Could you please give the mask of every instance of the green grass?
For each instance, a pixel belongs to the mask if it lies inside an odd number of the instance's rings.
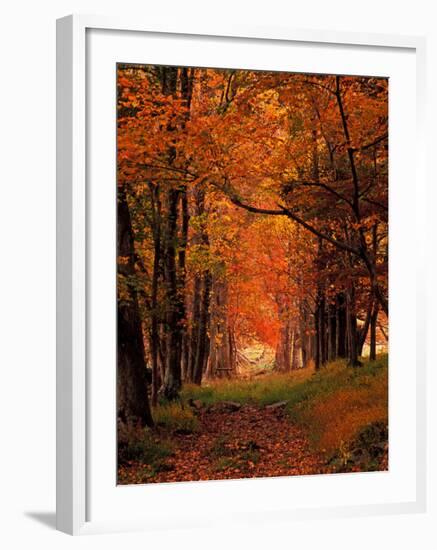
[[[263,406],[287,399],[297,385],[311,376],[311,372],[304,369],[283,375],[277,374],[267,375],[254,380],[228,380],[213,382],[204,386],[188,385],[184,386],[181,396],[184,402],[189,399],[198,400],[207,405],[223,401],[235,401],[244,404],[250,403]]]
[[[260,453],[257,445],[254,441],[242,442],[236,446],[231,437],[227,439],[221,435],[214,443],[209,450],[208,455],[212,458],[214,465],[213,467],[215,471],[223,471],[230,468],[234,469],[237,468],[243,472],[252,466],[258,463],[260,459]]]
[[[329,457],[338,456],[341,448],[347,456],[348,450],[355,445],[354,440],[359,434],[375,425],[388,426],[388,358],[385,354],[372,363],[365,359],[361,368],[348,368],[344,359],[332,362],[316,372],[304,369],[282,375],[276,374],[268,375],[252,381],[234,380],[213,382],[201,387],[192,385],[184,387],[182,394],[183,400],[196,399],[207,405],[226,400],[263,406],[281,401],[287,401],[286,410],[292,421],[301,426],[308,436],[313,449]],[[383,446],[385,435],[381,435],[377,445]]]
[[[124,428],[119,435],[118,448],[119,448],[118,457],[121,464],[134,461],[147,464],[153,467],[158,467],[168,457],[172,455],[173,451],[172,444],[168,441],[156,436],[153,431],[148,428],[143,429],[136,427],[129,426]]]
[[[285,374],[274,374],[250,381],[230,380],[214,382],[204,386],[188,385],[184,386],[181,397],[185,401],[191,399],[198,400],[207,405],[222,401],[236,401],[243,404],[250,403],[262,406],[285,400],[289,401],[287,408],[291,411],[296,404],[313,400],[342,388],[371,387],[375,380],[387,375],[387,356],[382,356],[373,362],[364,360],[364,366],[355,369],[347,367],[345,360],[339,360],[328,364],[318,372],[302,369]]]
[[[324,455],[334,471],[362,471],[378,469],[381,457],[387,450],[388,398],[388,379],[387,356],[382,356],[373,362],[365,361],[362,367],[354,369],[346,366],[345,360],[332,362],[317,372],[304,369],[285,374],[266,375],[253,380],[229,380],[213,382],[201,387],[192,385],[183,387],[181,402],[162,402],[152,411],[158,430],[142,429],[135,426],[124,426],[119,429],[119,460],[121,465],[133,461],[144,464],[143,479],[152,477],[167,467],[167,458],[173,454],[172,433],[195,433],[200,429],[198,417],[187,403],[188,399],[198,400],[207,406],[222,401],[233,401],[261,406],[287,400],[286,411],[292,421],[303,428],[314,450]],[[216,471],[237,468],[242,471],[259,461],[259,452],[253,441],[235,442],[231,434],[217,438],[208,450]]]
[[[161,427],[170,431],[184,433],[193,433],[198,431],[199,423],[197,418],[192,410],[189,406],[179,402],[163,402],[156,407],[153,412],[154,421],[158,427]]]
[[[142,465],[137,471],[139,477],[135,482],[144,482],[154,477],[160,472],[165,471],[171,467],[167,459],[174,454],[174,445],[171,440],[173,433],[190,434],[196,432],[199,427],[198,420],[190,408],[178,402],[173,403],[161,403],[154,409],[153,414],[157,429],[142,428],[131,424],[119,424],[118,453],[119,463],[122,467],[132,462]],[[125,478],[126,472],[121,468],[121,482],[132,482],[129,478]]]
[[[119,464],[118,483],[124,484],[133,482],[138,483],[144,483],[155,477],[158,473],[173,468],[168,463],[167,459],[172,456],[174,451],[173,446],[170,441],[159,438],[149,429],[141,429],[135,428],[135,435],[131,432],[128,439],[119,440],[118,447],[118,458]],[[129,476],[129,465],[135,463],[134,480]]]
[[[382,356],[373,362],[365,362],[361,368],[352,369],[341,362],[332,363],[305,382],[298,386],[291,392],[287,408],[292,420],[303,427],[308,435],[313,446],[316,450],[329,454],[336,452],[341,446],[348,445],[357,434],[366,427],[376,422],[388,425],[388,379],[387,356]]]
[[[242,441],[237,441],[231,436],[226,436],[220,435],[213,443],[207,451],[208,456],[212,459],[213,469],[217,472],[222,472],[229,469],[237,469],[242,472],[246,472],[256,465],[260,459],[259,447],[256,442],[252,440]]]

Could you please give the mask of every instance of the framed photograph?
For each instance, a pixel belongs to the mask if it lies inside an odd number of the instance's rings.
[[[424,38],[336,33],[284,29],[155,27],[141,22],[85,16],[71,16],[58,20],[57,59],[57,526],[69,534],[131,529],[150,529],[272,519],[312,518],[424,511],[426,503],[424,309],[424,206],[425,186],[423,150]]]

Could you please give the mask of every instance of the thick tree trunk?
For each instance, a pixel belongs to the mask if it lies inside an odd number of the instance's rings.
[[[167,399],[172,400],[178,397],[182,382],[182,372],[181,365],[183,352],[182,347],[187,335],[185,331],[185,301],[184,297],[185,285],[185,267],[189,220],[187,189],[183,182],[178,185],[167,184],[165,203],[166,222],[162,225],[164,229],[162,238],[163,246],[162,252],[164,272],[164,281],[166,297],[165,330],[165,369],[162,393]],[[178,85],[178,67],[161,67],[162,93],[167,96],[177,97]],[[187,107],[185,121],[189,119],[194,71],[183,67],[180,71],[180,89],[182,97]],[[176,151],[174,147],[170,147],[167,154],[169,166],[173,164],[176,158]],[[181,212],[180,223],[178,219],[178,208],[180,202]],[[174,128],[170,122],[168,130],[172,131]]]
[[[296,328],[293,332],[293,347],[291,361],[291,366],[292,370],[302,368],[302,354],[301,350],[302,346],[302,340],[299,332]]]
[[[186,377],[187,382],[194,382],[194,374],[198,344],[201,298],[202,274],[196,273],[194,277],[192,302],[191,313],[190,335],[189,356]]]
[[[153,405],[157,405],[157,400],[159,385],[162,380],[159,370],[159,350],[160,346],[159,337],[158,291],[160,273],[161,251],[161,211],[158,186],[154,187],[150,186],[153,215],[153,225],[154,253],[151,298],[151,320],[150,343],[150,349],[152,365],[152,392],[151,396]]]
[[[193,381],[197,384],[201,385],[202,378],[205,371],[208,358],[210,345],[208,332],[210,315],[209,310],[211,287],[211,278],[209,272],[204,272],[202,279],[202,291],[197,336],[196,340],[197,344],[193,372]]]
[[[209,353],[210,298],[211,290],[211,277],[209,269],[195,274],[194,283],[191,332],[190,347],[190,380],[199,385],[206,369]],[[205,211],[205,191],[203,187],[199,186],[193,190],[194,200],[194,213],[200,221]],[[209,248],[209,239],[207,230],[201,220],[198,232],[192,239],[193,244],[200,245],[206,250]]]
[[[184,301],[178,288],[178,278],[176,257],[177,225],[179,191],[175,189],[169,189],[167,196],[167,217],[163,239],[163,259],[166,294],[165,335],[165,372],[162,393],[167,399],[172,400],[178,397],[181,386],[181,365],[182,323],[185,313]]]
[[[136,291],[130,280],[135,274],[135,254],[132,228],[129,210],[124,190],[120,190],[117,203],[117,255],[123,259],[118,266],[118,273],[125,279],[128,296],[118,296],[117,303],[117,409],[119,418],[125,422],[139,422],[143,425],[154,426],[149,403],[142,328]]]
[[[185,252],[188,227],[188,211],[185,185],[179,186],[168,186],[164,202],[166,219],[163,225],[162,246],[162,255],[164,271],[164,281],[166,297],[165,330],[165,355],[164,378],[162,390],[163,396],[170,400],[178,398],[182,382],[181,372],[182,345],[184,330],[185,306],[183,294],[185,283]],[[162,94],[175,96],[177,91],[178,67],[161,67]],[[190,81],[186,78],[188,74],[185,69],[182,73],[183,79],[182,88],[185,93],[185,99],[189,108],[190,98],[187,94],[192,92],[187,87]],[[177,154],[173,147],[168,150],[168,163],[172,165]],[[180,234],[178,230],[178,211],[179,201],[181,201],[182,216]]]
[[[227,281],[220,277],[214,277],[212,285],[211,301],[210,358],[206,375],[208,378],[223,377],[229,377],[233,370],[233,363],[231,351],[229,343],[228,318],[228,294]]]
[[[276,350],[275,359],[275,370],[282,372],[287,372],[291,370],[292,366],[292,333],[290,320],[287,316],[283,321],[280,331],[279,340]]]

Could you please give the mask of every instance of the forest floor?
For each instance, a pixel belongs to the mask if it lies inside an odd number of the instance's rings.
[[[172,452],[156,471],[153,465],[133,461],[120,470],[120,483],[164,482],[247,478],[321,473],[326,470],[323,459],[311,450],[308,440],[301,429],[289,421],[283,410],[272,410],[244,404],[239,410],[234,410],[224,402],[223,406],[212,406],[199,411],[199,426],[194,433],[172,433]],[[161,438],[169,435],[161,432]]]
[[[186,386],[180,403],[161,404],[154,412],[156,429],[139,431],[134,428],[122,435],[119,450],[120,465],[117,478],[120,484],[150,483],[304,475],[352,471],[386,470],[388,466],[387,389],[387,357],[358,369],[350,369],[341,362],[329,365],[317,374],[306,368],[286,375],[268,374],[248,380],[232,380],[215,382],[205,386]]]

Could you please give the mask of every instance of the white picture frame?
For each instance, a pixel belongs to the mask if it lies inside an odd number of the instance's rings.
[[[58,20],[57,25],[57,412],[57,528],[71,535],[100,531],[134,529],[176,525],[175,516],[159,521],[159,509],[153,522],[145,515],[130,519],[111,516],[96,521],[89,515],[92,462],[90,457],[89,412],[91,405],[89,362],[90,335],[87,330],[90,301],[88,239],[87,223],[90,215],[87,184],[87,118],[92,104],[88,96],[87,33],[93,30],[132,33],[153,34],[163,40],[174,36],[225,37],[229,41],[242,39],[256,43],[263,41],[272,45],[292,43],[315,44],[321,47],[340,46],[348,47],[393,49],[414,54],[416,70],[416,157],[415,161],[416,225],[418,230],[426,222],[418,214],[424,210],[425,185],[424,136],[425,42],[422,37],[345,33],[275,28],[234,27],[226,28],[184,28],[163,24],[159,26],[116,18],[75,15]],[[425,251],[418,241],[414,256],[417,264],[415,298],[416,313],[415,430],[415,498],[401,501],[357,504],[352,505],[303,509],[296,507],[278,509],[273,512],[279,519],[298,517],[319,517],[424,511],[426,499],[425,433],[426,427],[425,378]],[[218,491],[224,495],[237,482],[227,482]],[[255,520],[257,515],[255,507],[246,514],[246,519]],[[209,484],[202,483],[202,496],[208,499]],[[189,484],[184,484],[186,491],[190,491]]]

